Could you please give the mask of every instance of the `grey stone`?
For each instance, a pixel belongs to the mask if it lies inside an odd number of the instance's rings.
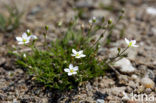
[[[104,103],[106,102],[102,99],[97,99],[96,103]]]
[[[104,17],[109,17],[110,13],[109,11],[103,10],[93,10],[91,14],[92,16],[93,18],[93,16],[101,18]]]
[[[120,60],[115,63],[115,67],[119,67],[121,72],[126,73],[132,73],[137,70],[134,68],[129,60],[125,58],[124,58]]]
[[[91,0],[84,0],[76,2],[76,7],[79,8],[88,8],[93,6],[93,1]]]
[[[4,64],[6,60],[5,58],[1,57],[0,58],[0,65]]]

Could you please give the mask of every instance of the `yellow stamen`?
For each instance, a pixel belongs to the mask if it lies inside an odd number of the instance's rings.
[[[130,42],[129,45],[129,47],[132,46],[132,42]]]
[[[73,73],[75,71],[72,69],[70,69],[70,72]]]
[[[26,39],[23,39],[23,42],[26,42]]]
[[[80,56],[77,52],[76,56]]]

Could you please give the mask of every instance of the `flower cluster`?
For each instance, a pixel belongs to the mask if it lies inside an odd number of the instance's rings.
[[[30,42],[30,40],[36,40],[37,38],[37,36],[31,34],[30,31],[31,30],[27,30],[26,32],[22,34],[22,37],[16,37],[16,39],[18,42],[18,44],[26,44]],[[69,68],[65,68],[64,71],[68,73],[68,77],[69,76],[76,74],[77,74],[78,66],[73,67],[73,64],[71,64],[70,63]],[[72,53],[74,53],[70,55],[73,56],[78,59],[87,56],[83,54],[83,50],[77,51],[74,49],[72,49]],[[22,56],[26,58],[26,54],[25,54]]]
[[[20,36],[22,37],[16,37],[18,44],[24,44],[24,46],[26,46],[30,48],[31,52],[27,53],[21,53],[21,51],[17,52],[13,52],[17,57],[17,65],[18,65],[27,70],[29,74],[34,76],[36,81],[43,84],[46,87],[48,87],[61,90],[74,88],[84,81],[90,80],[96,77],[102,76],[105,74],[105,70],[110,68],[111,70],[112,64],[113,64],[122,58],[127,56],[126,50],[131,47],[138,47],[137,43],[136,45],[136,40],[129,40],[125,37],[125,44],[127,44],[127,47],[122,49],[118,47],[118,52],[115,56],[111,57],[99,58],[99,48],[100,42],[99,42],[105,33],[106,31],[111,32],[114,27],[114,23],[113,25],[111,18],[106,23],[103,17],[102,22],[99,24],[96,23],[96,17],[92,17],[89,21],[89,28],[86,33],[84,25],[81,26],[80,30],[78,30],[74,23],[77,23],[77,21],[72,21],[74,22],[69,23],[70,29],[68,29],[63,38],[56,38],[56,40],[55,41],[51,41],[47,40],[48,32],[48,26],[45,26],[45,30],[42,35],[44,36],[44,42],[38,47],[35,42],[37,42],[36,39],[38,39],[36,35],[32,35],[31,31],[29,30],[28,30]],[[105,31],[95,40],[94,41],[93,34],[98,30],[104,29],[105,27]],[[58,26],[62,25],[60,21],[60,23]],[[100,18],[99,21],[100,23]]]
[[[26,44],[30,42],[32,40],[36,40],[37,38],[37,36],[31,34],[30,30],[27,30],[26,32],[22,34],[22,37],[16,37],[16,39],[18,42],[18,44]],[[69,68],[65,68],[64,71],[68,73],[68,77],[69,76],[77,74],[78,68],[79,70],[78,66],[75,66],[74,68],[73,64],[69,64]],[[77,51],[74,49],[72,49],[72,53],[71,56],[76,57],[74,58],[79,59],[85,57],[87,56],[84,54],[83,55],[83,50]],[[125,40],[126,44],[127,42],[128,48],[131,47],[138,47],[138,45],[136,45],[136,40],[128,40],[126,37]],[[95,16],[92,20],[93,21],[95,21],[96,20]],[[26,54],[25,54],[22,56],[26,58]]]
[[[68,73],[68,77],[69,76],[76,74],[77,74],[78,66],[73,67],[73,64],[71,64],[70,63],[69,68],[65,68],[64,71]],[[86,56],[86,55],[83,54],[83,50],[77,51],[74,49],[72,49],[72,53],[74,53],[70,55],[73,56],[78,59]]]

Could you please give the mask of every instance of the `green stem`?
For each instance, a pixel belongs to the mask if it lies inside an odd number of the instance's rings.
[[[90,28],[88,32],[88,36],[90,37],[93,25],[92,23],[90,26]]]
[[[101,39],[109,28],[109,26],[108,24],[104,32],[105,33],[102,33],[98,39],[93,45],[91,48],[93,48]]]
[[[129,46],[127,47],[122,52],[118,54],[115,57],[111,58],[111,60],[107,62],[108,64],[112,62],[115,62],[116,60],[115,59],[117,59],[118,57],[121,57],[124,52],[129,48]],[[118,61],[118,60],[117,61]]]
[[[44,35],[44,47],[46,50],[47,42],[47,34],[48,32],[47,29]]]

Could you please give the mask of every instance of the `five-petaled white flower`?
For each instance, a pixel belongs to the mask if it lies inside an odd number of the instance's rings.
[[[68,73],[68,77],[69,76],[77,74],[78,66],[73,67],[73,64],[71,64],[70,63],[69,68],[65,68],[64,71]]]
[[[16,39],[18,42],[18,44],[26,44],[30,42],[30,38],[32,38],[25,33],[24,34],[23,32],[22,37],[16,37]]]
[[[74,53],[70,56],[75,56],[75,58],[79,58],[87,56],[83,54],[83,50],[77,51],[74,49],[72,49],[72,53]]]
[[[125,41],[128,45],[128,47],[138,47],[140,46],[136,45],[136,40],[129,40],[126,38],[125,37]]]

